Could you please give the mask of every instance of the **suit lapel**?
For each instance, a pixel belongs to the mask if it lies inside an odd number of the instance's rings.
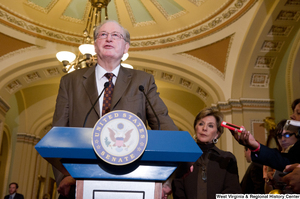
[[[96,83],[95,70],[95,66],[93,66],[86,71],[83,76],[83,87],[85,88],[86,92],[89,97],[91,105],[95,102],[98,96],[97,86]],[[100,119],[99,106],[99,102],[97,102],[94,108],[97,114]]]
[[[112,109],[110,110],[114,110],[115,107],[118,102],[124,93],[132,79],[132,75],[130,71],[131,70],[125,69],[125,68],[121,66],[119,72],[116,83],[114,88],[112,100],[111,107]]]

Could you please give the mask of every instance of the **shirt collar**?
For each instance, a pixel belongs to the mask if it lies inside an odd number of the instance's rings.
[[[99,74],[99,78],[101,78],[107,73],[108,73],[107,71],[98,64],[97,63],[96,69],[96,73]],[[120,66],[119,64],[113,71],[110,72],[113,73],[115,77],[117,77],[119,72]]]

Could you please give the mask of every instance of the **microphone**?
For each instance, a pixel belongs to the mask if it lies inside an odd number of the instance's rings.
[[[109,82],[105,82],[104,84],[104,88],[103,89],[99,95],[96,100],[93,104],[89,111],[88,112],[85,118],[84,125],[83,123],[83,127],[85,127],[87,120],[88,117],[90,113],[96,104],[106,88],[109,86]]]
[[[152,105],[149,100],[147,96],[144,91],[144,86],[140,85],[139,88],[139,89],[144,95],[152,110],[157,120],[158,126],[158,130],[160,130],[160,121],[157,115],[152,106]]]

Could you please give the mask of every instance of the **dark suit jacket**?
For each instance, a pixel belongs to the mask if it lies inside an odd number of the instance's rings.
[[[263,165],[253,162],[251,162],[242,180],[241,184],[242,192],[245,194],[263,194],[265,193],[264,190],[265,181],[263,177]]]
[[[111,106],[111,110],[126,110],[135,114],[141,118],[144,123],[148,122],[151,129],[157,129],[157,120],[145,98],[142,92],[138,89],[140,85],[143,85],[146,93],[160,121],[162,130],[178,130],[170,117],[169,117],[167,108],[159,96],[153,76],[143,71],[123,68],[121,65],[114,89]],[[95,73],[95,67],[91,67],[75,71],[62,77],[56,103],[56,107],[53,119],[53,126],[82,127],[88,111],[96,100],[98,96]],[[97,103],[94,109],[88,117],[86,127],[93,127],[100,117],[99,108],[99,103]]]
[[[223,151],[214,146],[212,150],[214,151],[208,155],[209,161],[207,167],[207,199],[215,199],[217,193],[223,194],[228,193],[242,193],[241,188],[239,182],[238,171],[236,159],[234,155],[229,152]],[[197,195],[201,195],[202,194],[197,192],[197,184],[198,180],[199,166],[194,166],[194,171],[186,175],[180,179],[174,179],[172,188],[173,192],[173,199],[197,199]]]
[[[24,199],[24,196],[22,194],[16,193],[15,197],[13,198],[16,199]],[[5,199],[9,199],[9,195],[7,195],[3,198]]]
[[[259,153],[255,153],[253,151],[251,154],[251,158],[253,162],[256,162],[265,165],[269,166],[277,170],[282,171],[284,170],[285,166],[290,165],[288,164],[300,163],[300,141],[298,140],[294,145],[294,146],[289,149],[288,153],[281,153],[276,149],[272,149],[260,144],[260,149]]]

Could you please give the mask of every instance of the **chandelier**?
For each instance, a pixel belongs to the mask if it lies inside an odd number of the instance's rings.
[[[83,43],[79,47],[79,51],[76,57],[74,53],[67,51],[61,51],[56,54],[57,59],[62,62],[63,66],[62,71],[66,73],[69,73],[75,70],[92,66],[97,63],[97,58],[96,53],[94,47],[94,39],[93,34],[94,30],[97,26],[97,25],[101,23],[101,13],[104,8],[105,14],[105,20],[108,20],[107,7],[108,3],[112,0],[89,0],[91,4],[91,8],[90,9],[86,26],[83,32]],[[128,56],[128,52],[123,56],[122,61],[124,61]]]

